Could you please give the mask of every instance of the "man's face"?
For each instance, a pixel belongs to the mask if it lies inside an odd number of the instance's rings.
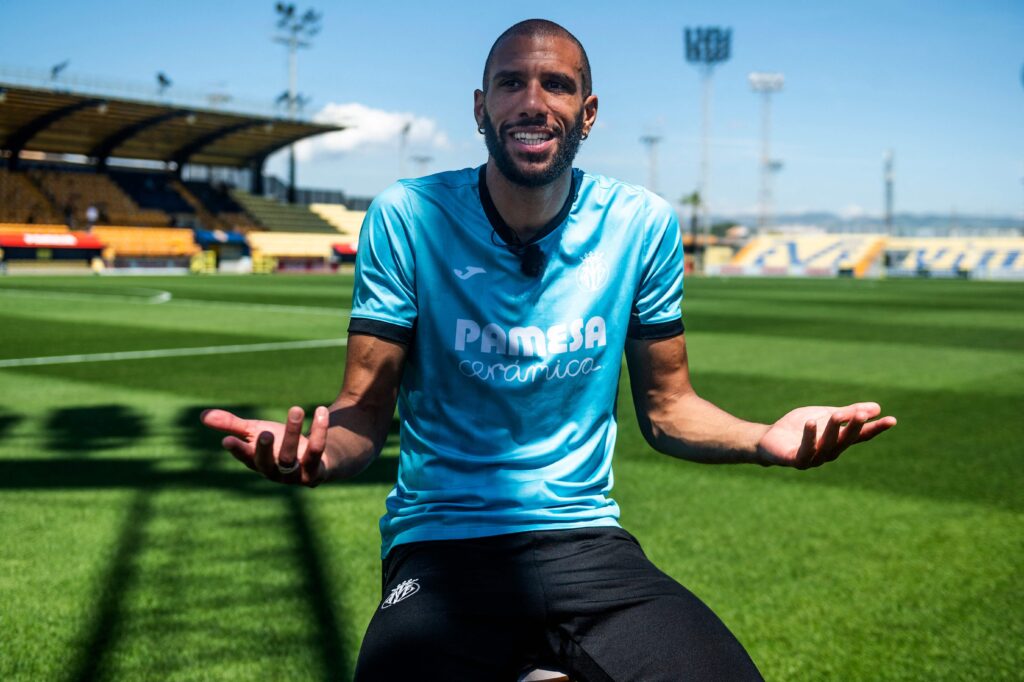
[[[475,92],[475,113],[478,123],[484,130],[487,147],[500,172],[513,183],[528,187],[539,187],[549,184],[570,169],[582,138],[588,134],[596,119],[597,101],[595,96],[583,97],[579,49],[572,41],[561,37],[530,36],[506,39],[495,51],[487,78],[487,93]]]

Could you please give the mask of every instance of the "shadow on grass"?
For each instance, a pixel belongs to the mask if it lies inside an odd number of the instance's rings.
[[[0,441],[7,435],[5,434],[24,419],[21,415],[14,414],[4,411],[6,412],[0,412]]]
[[[136,565],[133,558],[141,551],[145,529],[152,515],[152,496],[141,491],[135,495],[122,527],[95,609],[93,619],[86,634],[80,639],[81,644],[68,681],[89,681],[97,679],[105,659],[105,655],[114,645],[125,599],[135,581]]]
[[[126,446],[149,435],[144,416],[127,405],[112,404],[108,405],[61,408],[50,413],[46,422],[47,441],[44,447],[51,450],[84,454],[97,449],[107,449]]]
[[[150,607],[146,614],[162,623],[153,636],[164,638],[181,626],[182,612],[190,607],[203,610],[258,606],[269,610],[269,603],[297,597],[304,604],[312,623],[309,641],[318,658],[324,681],[345,678],[354,658],[345,648],[333,583],[340,576],[329,574],[303,489],[268,483],[239,464],[223,465],[220,436],[200,424],[198,418],[204,408],[195,406],[182,409],[174,421],[182,445],[195,455],[195,465],[185,470],[162,470],[158,460],[68,458],[40,460],[6,460],[0,463],[0,489],[132,489],[136,490],[113,550],[92,618],[79,637],[80,649],[66,679],[75,682],[106,677],[112,654],[128,631],[139,637],[127,624],[132,600],[139,591],[162,593],[172,607],[163,611]],[[160,492],[173,490],[200,491],[205,488],[262,500],[256,508],[265,512],[272,500],[283,506],[280,518],[270,530],[288,534],[283,548],[220,549],[210,556],[211,541],[194,535],[194,517],[202,514],[202,498],[171,513],[157,509]],[[139,419],[131,419],[130,411],[119,406],[106,406],[92,410],[59,410],[47,422],[63,424],[60,439],[63,448],[71,448],[71,424],[89,424],[89,435],[73,448],[76,453],[87,449],[81,443],[111,443],[145,434]],[[283,560],[297,568],[295,588],[281,592],[266,582],[241,593],[228,583],[233,573],[217,573],[216,566],[241,561],[264,565]],[[395,481],[397,457],[382,457],[351,484],[376,484]],[[156,569],[159,580],[143,574],[139,559],[146,550],[171,552],[176,561]],[[188,571],[192,551],[224,584],[211,584],[206,576],[197,587]],[[217,518],[216,522],[227,523],[231,533],[269,530],[257,522],[255,529],[245,525],[250,518]],[[165,654],[159,646],[147,664],[157,675],[172,673],[173,661],[156,660]],[[113,419],[130,425],[112,436],[97,426]],[[237,634],[211,631],[211,640]],[[158,546],[167,526],[173,527],[168,539]],[[246,414],[250,406],[233,406],[231,410]],[[397,419],[389,439],[397,439]]]
[[[323,553],[309,516],[303,496],[294,488],[287,488],[289,512],[288,516],[297,545],[296,558],[302,571],[302,590],[316,623],[316,641],[325,680],[340,680],[345,676],[347,659],[338,615],[332,606],[333,586],[322,559]]]

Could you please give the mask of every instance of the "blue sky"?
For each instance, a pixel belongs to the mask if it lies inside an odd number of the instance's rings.
[[[753,213],[757,205],[761,100],[748,89],[747,74],[754,70],[783,72],[787,85],[773,100],[772,154],[785,164],[774,183],[776,209],[878,214],[882,212],[882,158],[887,148],[895,152],[897,211],[1024,216],[1024,2],[1017,0],[806,2],[666,2],[647,0],[628,2],[402,2],[297,4],[324,11],[323,30],[299,57],[299,91],[312,97],[308,113],[360,122],[359,129],[305,146],[299,168],[300,185],[339,188],[352,194],[373,195],[395,179],[401,170],[397,133],[406,119],[414,122],[406,155],[432,157],[428,163],[404,162],[406,174],[477,165],[486,157],[472,117],[472,98],[490,42],[508,25],[533,15],[558,21],[575,33],[588,49],[600,103],[598,127],[576,159],[579,167],[647,185],[649,160],[638,138],[647,133],[659,134],[657,189],[672,200],[697,187],[700,148],[700,81],[697,70],[682,61],[682,28],[717,24],[733,28],[733,57],[714,73],[710,198],[713,212]],[[0,69],[48,69],[69,58],[68,78],[138,83],[139,95],[155,95],[154,73],[164,70],[175,82],[169,94],[225,92],[236,98],[228,109],[271,101],[288,86],[284,47],[274,44],[274,2],[211,0],[205,2],[0,0]],[[269,170],[283,174],[283,159],[274,158]]]

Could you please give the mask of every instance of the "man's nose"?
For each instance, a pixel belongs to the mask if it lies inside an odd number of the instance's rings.
[[[523,97],[521,103],[521,115],[531,117],[542,115],[546,115],[547,111],[545,92],[538,81],[530,81],[523,90]]]

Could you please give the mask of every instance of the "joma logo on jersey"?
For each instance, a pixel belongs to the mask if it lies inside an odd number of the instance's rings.
[[[420,586],[417,579],[409,579],[400,583],[391,591],[389,595],[382,603],[380,608],[385,609],[393,605],[410,597],[420,590]]]
[[[482,326],[473,320],[459,318],[456,322],[454,346],[456,351],[464,351],[469,347],[474,347],[482,353],[494,353],[513,356],[547,356],[606,346],[606,325],[603,317],[595,316],[586,320],[579,318],[567,324],[552,325],[545,330],[536,326],[513,327],[507,330],[497,324],[489,323]]]

